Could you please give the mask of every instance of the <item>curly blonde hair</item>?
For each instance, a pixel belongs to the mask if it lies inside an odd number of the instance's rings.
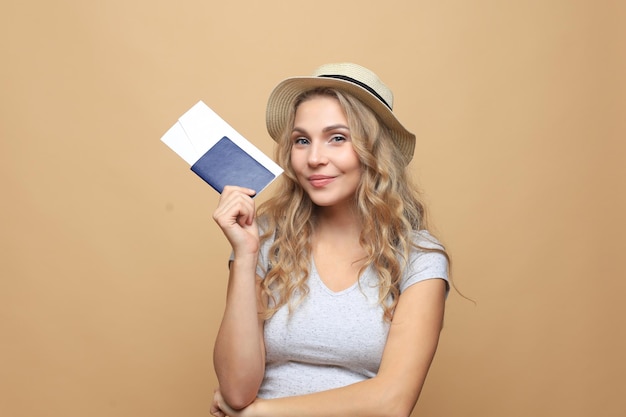
[[[408,175],[404,158],[393,143],[389,131],[369,108],[352,96],[336,89],[318,88],[304,93],[295,101],[288,123],[284,128],[276,149],[275,159],[285,170],[279,181],[275,196],[259,207],[258,214],[264,226],[261,240],[274,239],[269,250],[269,265],[263,265],[268,271],[261,284],[263,293],[269,297],[270,302],[264,313],[267,319],[286,304],[292,309],[296,302],[306,296],[311,254],[311,238],[315,222],[315,206],[298,182],[290,161],[292,142],[290,138],[297,108],[303,102],[318,96],[329,96],[337,99],[347,118],[353,145],[362,165],[362,176],[355,195],[355,211],[361,223],[360,243],[366,254],[359,276],[371,265],[379,280],[379,304],[383,307],[385,320],[390,320],[399,297],[399,284],[411,250],[416,247],[414,232],[427,228],[425,207],[420,200],[420,194]],[[445,250],[418,247],[422,250],[442,252],[448,258]]]

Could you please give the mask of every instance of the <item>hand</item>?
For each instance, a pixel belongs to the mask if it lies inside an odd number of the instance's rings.
[[[225,402],[218,387],[214,392],[214,396],[212,404],[210,411],[212,416],[219,417],[254,417],[253,409],[256,402],[260,401],[259,399],[255,400],[252,404],[245,408],[240,410],[234,410]]]
[[[227,417],[226,411],[225,403],[218,388],[214,390],[214,396],[210,410],[211,415],[217,417]],[[222,409],[223,406],[225,409]]]
[[[226,417],[231,415],[229,411],[233,411],[227,406],[220,393],[219,388],[214,390],[214,396],[211,407],[210,412],[212,416],[219,417]]]
[[[259,249],[259,234],[255,216],[255,204],[252,198],[256,191],[247,188],[232,186],[226,186],[221,194],[219,203],[213,215],[213,218],[221,229],[230,243],[235,253],[250,254],[256,254]]]

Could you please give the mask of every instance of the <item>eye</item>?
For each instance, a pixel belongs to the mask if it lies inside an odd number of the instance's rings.
[[[347,140],[347,138],[346,137],[342,135],[336,134],[337,135],[333,135],[330,140],[332,142],[343,142]]]
[[[303,137],[296,137],[295,139],[294,137],[293,143],[296,145],[305,145],[309,143],[309,141],[307,138]]]

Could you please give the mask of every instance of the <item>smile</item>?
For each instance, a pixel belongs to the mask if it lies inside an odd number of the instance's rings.
[[[309,176],[308,180],[311,185],[316,188],[320,188],[325,186],[334,181],[336,177],[319,175],[314,175],[310,177]]]

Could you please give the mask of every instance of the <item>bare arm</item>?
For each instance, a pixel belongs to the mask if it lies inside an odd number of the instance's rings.
[[[443,321],[445,293],[445,282],[440,279],[432,279],[415,284],[402,293],[395,312],[378,375],[374,378],[340,388],[308,395],[268,400],[258,400],[239,413],[226,407],[227,415],[244,417],[285,416],[313,417],[320,416],[330,417],[337,416],[356,415],[364,417],[371,416],[408,416],[412,411],[420,393],[436,350]],[[217,398],[219,404],[219,392]]]
[[[263,334],[263,321],[259,313],[263,305],[259,289],[260,278],[256,274],[259,244],[258,228],[254,216],[254,204],[248,192],[238,187],[226,187],[221,196],[219,205],[213,216],[233,247],[234,259],[231,263],[225,309],[214,347],[214,366],[220,386],[220,390],[227,403],[235,409],[241,409],[254,401],[263,378],[265,366],[265,354]]]

